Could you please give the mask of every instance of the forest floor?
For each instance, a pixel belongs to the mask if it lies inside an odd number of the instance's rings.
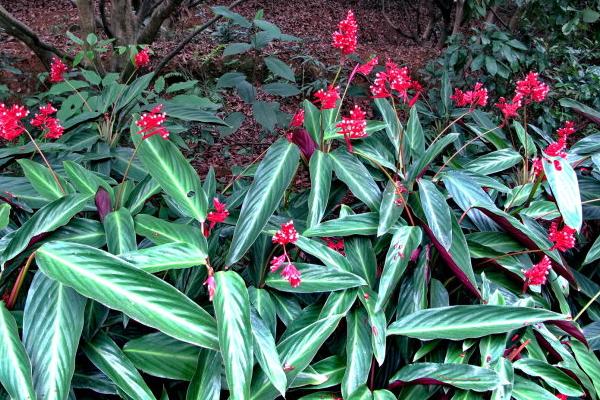
[[[359,43],[357,54],[364,60],[376,54],[382,61],[388,58],[417,72],[430,60],[438,56],[440,51],[435,48],[435,40],[417,44],[402,37],[383,20],[379,0],[250,0],[234,10],[251,20],[259,9],[264,9],[264,19],[277,25],[285,33],[302,38],[301,44],[278,44],[270,46],[265,51],[288,61],[299,55],[312,57],[327,66],[338,65],[338,52],[331,47],[331,34],[336,30],[338,21],[343,19],[348,9],[354,10],[359,27]],[[189,155],[200,174],[205,175],[210,165],[214,167],[218,177],[227,180],[232,174],[232,165],[244,166],[256,159],[280,133],[266,135],[251,117],[251,106],[245,103],[233,92],[221,92],[225,113],[240,111],[248,117],[239,130],[227,137],[219,137],[216,132],[209,141],[194,137],[195,130],[185,137],[192,151]],[[68,29],[77,34],[77,10],[69,0],[18,0],[0,1],[8,11],[27,24],[45,40],[66,51],[70,45],[65,33]],[[168,69],[196,79],[214,79],[231,69],[218,57],[212,59],[211,53],[219,43],[214,29],[200,35],[191,43],[171,62]],[[40,88],[35,74],[44,71],[44,67],[24,44],[0,34],[0,55],[24,74],[0,71],[0,83],[6,83],[17,96],[31,94]],[[168,23],[159,40],[152,45],[155,61],[172,48],[195,26],[213,17],[209,6],[224,5],[223,0],[209,0],[192,9],[180,12],[172,23]],[[298,96],[279,100],[283,111],[293,112],[302,99]],[[388,15],[395,24],[405,27],[413,20],[408,16],[389,10]],[[259,96],[260,100],[270,100]]]

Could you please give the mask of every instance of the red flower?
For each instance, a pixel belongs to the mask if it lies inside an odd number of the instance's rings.
[[[299,109],[293,117],[291,121],[289,126],[292,128],[297,127],[301,127],[303,126],[305,113],[303,109]]]
[[[537,157],[532,160],[532,169],[535,176],[538,176],[544,172],[543,168],[542,159],[538,157]]]
[[[206,285],[209,293],[209,300],[213,302],[214,294],[216,289],[216,285],[214,277],[212,274],[209,274],[208,278],[205,280],[204,285]]]
[[[163,139],[167,139],[169,136],[169,131],[161,125],[166,121],[166,114],[161,112],[162,108],[162,104],[160,104],[155,107],[148,113],[143,113],[140,118],[136,123],[137,127],[143,128],[137,133],[144,136],[141,138],[144,140],[154,135],[159,134]]]
[[[568,154],[564,151],[566,147],[566,138],[562,137],[556,142],[552,143],[547,146],[544,152],[547,156],[553,157],[557,157],[566,158]],[[560,171],[563,168],[558,160],[554,160],[554,165],[556,170]]]
[[[218,198],[214,197],[213,200],[213,206],[215,210],[208,213],[207,220],[210,222],[209,229],[213,229],[216,224],[224,222],[229,215],[229,211],[226,208],[226,204],[220,202]]]
[[[49,103],[46,105],[39,108],[39,113],[35,114],[34,118],[30,121],[33,126],[40,127],[46,131],[45,137],[52,139],[58,139],[64,133],[64,129],[57,118],[51,117],[57,110]]]
[[[370,88],[372,97],[377,98],[387,98],[391,95],[386,86],[387,78],[387,73],[382,71],[376,74],[376,78]]]
[[[270,271],[272,272],[276,272],[283,264],[286,260],[287,256],[285,253],[279,256],[274,256],[270,263]]]
[[[1,103],[0,104],[0,138],[11,141],[13,140],[23,133],[25,129],[21,121],[24,118],[30,113],[24,106],[14,105],[10,108]]]
[[[547,95],[549,91],[549,86],[538,79],[538,73],[534,72],[529,72],[523,80],[517,82],[516,93],[522,97],[526,102],[540,102],[544,100]]]
[[[59,120],[56,118],[48,118],[45,126],[47,130],[45,136],[46,138],[53,139],[57,139],[61,137],[64,132],[64,127],[61,126]]]
[[[483,88],[483,83],[478,82],[475,85],[474,89],[464,92],[456,87],[454,94],[450,97],[455,103],[459,107],[463,107],[468,106],[473,108],[477,106],[483,107],[487,104],[488,96],[487,88]]]
[[[566,121],[563,127],[559,128],[557,131],[557,135],[561,138],[566,138],[571,135],[575,133],[576,131],[573,121]]]
[[[50,70],[50,82],[55,83],[64,81],[64,74],[68,71],[68,67],[58,58],[54,57],[52,60]]]
[[[398,67],[395,63],[390,60],[386,61],[386,71],[377,73],[375,81],[370,87],[373,98],[383,98],[391,96],[392,91],[397,91],[396,95],[403,100],[404,103],[408,103],[410,107],[417,101],[422,89],[421,85],[416,81],[412,80],[407,67]],[[409,99],[409,91],[411,90],[415,92],[415,96],[411,99]]]
[[[403,195],[404,193],[408,193],[408,191],[404,185],[400,182],[396,181],[395,188],[395,194],[396,198],[393,202],[398,206],[399,206],[403,205],[404,201],[404,197]]]
[[[568,399],[567,395],[563,394],[557,394],[556,397],[561,400],[566,400]]]
[[[327,247],[336,251],[343,255],[345,254],[345,243],[343,238],[337,239],[325,237],[323,239],[326,243]]]
[[[281,273],[282,278],[289,280],[290,286],[294,288],[299,286],[301,283],[301,274],[297,269],[292,263],[288,263],[284,268]]]
[[[556,249],[563,252],[575,247],[576,241],[574,235],[576,232],[576,230],[566,225],[560,230],[558,230],[558,226],[556,222],[552,222],[551,226],[549,230],[548,239],[554,243],[550,250]]]
[[[545,255],[539,263],[535,264],[529,269],[523,271],[526,279],[525,284],[525,288],[532,285],[542,285],[546,283],[547,276],[550,268],[551,268],[551,262],[548,256]]]
[[[284,245],[290,243],[295,243],[298,239],[299,235],[294,226],[293,221],[288,222],[281,225],[281,229],[276,232],[272,239],[273,243],[278,243],[276,244]]]
[[[356,72],[360,73],[364,75],[369,75],[372,71],[372,70],[378,63],[378,57],[374,57],[366,63],[362,65],[361,65],[357,68]]]
[[[136,68],[142,68],[146,66],[150,63],[150,57],[149,53],[148,48],[144,48],[135,55],[134,59],[134,63]]]
[[[355,19],[353,12],[349,9],[346,19],[339,22],[338,31],[333,33],[333,46],[340,49],[343,55],[348,55],[356,51],[358,26]]]
[[[328,109],[332,109],[336,107],[337,100],[340,99],[339,92],[339,86],[335,87],[335,88],[330,84],[325,92],[322,88],[314,94],[317,98],[316,102],[320,103],[322,110]]]
[[[359,106],[355,105],[353,110],[350,113],[350,117],[342,117],[342,121],[335,126],[340,129],[340,134],[344,135],[348,147],[348,151],[352,153],[352,147],[350,139],[361,138],[367,136],[366,129],[366,119],[365,121],[366,114]]]
[[[502,113],[505,121],[511,118],[518,116],[518,109],[522,106],[521,95],[515,95],[509,104],[504,97],[500,97],[498,101],[495,105]]]

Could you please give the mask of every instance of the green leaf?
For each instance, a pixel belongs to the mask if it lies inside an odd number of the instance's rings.
[[[582,224],[582,207],[579,186],[577,179],[577,175],[567,160],[560,157],[553,162],[543,158],[542,162],[547,179],[564,221],[566,225],[579,231]],[[562,170],[558,170],[553,164],[558,162]]]
[[[252,45],[248,43],[229,43],[223,52],[223,56],[225,57],[244,53],[251,49]]]
[[[422,126],[419,119],[417,108],[418,107],[414,106],[410,108],[409,117],[406,129],[406,140],[412,155],[414,160],[419,156],[424,153],[425,149],[425,137]]]
[[[272,56],[270,56],[263,59],[267,67],[273,74],[277,76],[293,82],[295,79],[294,71],[284,62],[277,58]]]
[[[102,187],[112,194],[112,189],[108,183],[97,175],[74,162],[70,161],[63,161],[64,169],[70,181],[74,186],[78,192],[93,196],[95,195],[99,187]]]
[[[282,82],[273,82],[275,83],[266,84],[262,86],[263,91],[270,94],[284,97],[295,96],[301,93],[296,85]]]
[[[366,312],[362,308],[351,312],[346,316],[347,324],[347,338],[346,343],[347,367],[341,384],[343,398],[345,398],[359,387],[367,382],[371,365],[371,328],[369,324]]]
[[[11,399],[20,400],[31,400],[36,398],[36,394],[33,387],[32,378],[32,371],[31,364],[24,347],[19,338],[17,325],[14,318],[7,309],[4,302],[0,300],[0,383],[8,393]]]
[[[587,253],[583,264],[585,265],[597,260],[600,258],[600,235],[594,242],[591,247],[588,251]]]
[[[266,324],[255,311],[252,311],[250,316],[252,329],[253,345],[255,356],[265,374],[268,376],[269,380],[282,396],[285,396],[287,380],[279,355],[277,352],[274,338]]]
[[[542,309],[516,306],[509,307],[494,305],[461,305],[422,310],[406,316],[391,324],[388,329],[388,335],[397,335],[406,336],[423,340],[440,339],[462,340],[470,338],[476,338],[488,335],[507,332],[527,326],[550,320],[566,320],[567,316]]]
[[[297,146],[282,139],[273,144],[258,167],[254,180],[247,193],[234,232],[231,246],[225,262],[228,266],[235,263],[242,257],[254,242],[279,204],[287,187],[290,183],[295,173],[299,158],[299,152]]]
[[[196,369],[187,391],[186,400],[219,400],[221,392],[221,377],[222,365],[221,354],[215,351],[202,348],[198,357]]]
[[[556,400],[556,396],[547,390],[528,379],[523,378],[517,375],[516,374],[514,384],[512,392],[512,397],[517,400]]]
[[[408,180],[412,181],[424,173],[430,164],[448,145],[456,140],[461,135],[455,131],[444,136],[432,144],[428,146],[423,155],[409,166]]]
[[[174,338],[204,347],[218,349],[215,320],[209,314],[188,298],[164,281],[138,269],[132,265],[106,252],[87,246],[57,241],[44,244],[36,253],[37,264],[46,275],[74,289],[86,297],[91,298],[109,307],[120,311],[143,324],[153,327]]]
[[[194,218],[200,222],[205,220],[207,211],[208,201],[201,184],[200,179],[194,169],[171,141],[162,139],[159,134],[142,141],[138,134],[132,133],[133,139],[137,146],[139,159],[153,177],[167,194],[172,197],[179,206],[186,212],[187,216]]]
[[[201,232],[198,228],[188,225],[169,222],[159,218],[144,214],[140,214],[135,217],[135,228],[138,235],[145,237],[154,243],[158,245],[173,243],[183,243],[191,245],[205,252],[207,248],[206,240]]]
[[[395,400],[397,399],[395,395],[391,392],[387,390],[383,389],[379,389],[381,390],[375,390],[373,393],[373,400]]]
[[[514,150],[510,148],[506,148],[488,153],[473,160],[467,163],[464,168],[472,172],[484,175],[488,175],[502,171],[510,168],[522,161],[522,156]],[[536,149],[532,142],[533,148]]]
[[[595,23],[600,17],[600,13],[588,7],[582,11],[582,18],[583,22],[590,24]]]
[[[363,278],[370,287],[374,287],[376,283],[377,267],[377,261],[375,252],[370,239],[362,237],[354,237],[345,239],[345,253],[348,260],[352,267],[355,274]]]
[[[537,153],[537,149],[533,140],[529,134],[527,134],[524,128],[521,123],[515,120],[513,123],[513,127],[520,141],[522,146],[523,146],[524,152],[528,157],[534,157]]]
[[[128,359],[132,361],[136,368],[150,375],[170,379],[183,380],[187,381],[191,380],[196,370],[196,365],[201,349],[197,347],[172,338],[159,332],[155,332],[129,341],[124,345],[123,350]]]
[[[531,358],[522,358],[514,363],[513,366],[517,369],[532,377],[539,377],[544,382],[555,389],[559,392],[574,397],[579,397],[585,395],[576,381],[560,369],[542,361]]]
[[[414,363],[404,367],[391,378],[390,382],[398,381],[409,382],[423,378],[433,379],[460,389],[482,392],[492,390],[498,386],[501,382],[497,373],[489,369],[465,364],[461,364],[421,363]]]
[[[374,212],[368,212],[370,213],[353,214],[322,222],[304,231],[303,235],[307,237],[329,237],[340,236],[363,235],[372,235],[377,232],[378,222],[378,214]]]
[[[142,209],[146,201],[151,197],[160,192],[161,188],[157,181],[153,179],[150,175],[147,175],[133,190],[126,201],[125,205],[130,211],[132,215],[138,214]]]
[[[373,398],[372,394],[368,387],[365,385],[363,385],[360,387],[348,396],[348,400],[372,400]]]
[[[328,202],[332,178],[332,169],[331,162],[327,153],[316,150],[311,157],[309,162],[310,178],[311,185],[308,203],[307,228],[310,228],[318,224],[324,216]],[[306,124],[306,116],[305,121]]]
[[[597,393],[600,393],[600,362],[593,351],[589,350],[585,345],[578,341],[570,341],[569,344],[573,352],[578,363],[592,381],[594,387]]]
[[[66,224],[78,213],[84,209],[85,205],[90,197],[85,195],[74,194],[65,196],[45,206],[39,210],[18,229],[4,250],[0,257],[0,265],[4,266],[5,263],[18,255],[27,248],[31,239],[40,234],[53,231]]]
[[[422,240],[422,230],[416,227],[402,226],[393,235],[386,257],[380,280],[377,302],[375,308],[376,311],[381,311],[387,303],[392,294],[399,282],[409,262],[412,253],[420,244]]]
[[[10,214],[11,208],[10,204],[6,203],[2,203],[4,204],[0,204],[0,229],[4,229],[9,224],[10,220]]]
[[[251,22],[241,15],[232,11],[226,6],[214,6],[216,7],[211,7],[212,11],[216,14],[232,20],[236,24],[244,28],[249,28],[252,26]]]
[[[485,64],[487,72],[492,76],[496,75],[496,74],[498,70],[498,66],[496,61],[495,58],[494,58],[490,56],[486,56],[485,59]]]
[[[137,78],[130,84],[129,84],[120,97],[120,98],[114,107],[114,111],[115,113],[119,111],[123,108],[127,106],[140,95],[148,86],[151,82],[154,76],[154,71],[147,74]]]
[[[397,222],[401,215],[404,208],[403,203],[396,203],[397,198],[396,191],[396,186],[393,181],[388,181],[382,196],[382,199],[379,211],[379,221],[377,231],[377,237],[381,236],[389,231],[393,225]]]
[[[329,153],[333,168],[337,177],[348,186],[353,195],[365,203],[372,211],[378,211],[381,199],[381,193],[379,188],[371,175],[365,166],[353,155],[349,153],[343,148],[338,148],[334,152]]]
[[[119,210],[111,212],[106,215],[103,223],[104,225],[108,250],[111,254],[118,255],[128,252],[135,251],[137,247],[135,231],[133,218],[128,210],[124,208],[120,208]]]
[[[252,106],[252,111],[254,119],[265,129],[271,132],[274,130],[278,122],[277,115],[279,111],[279,103],[275,102],[259,101],[255,101]]]
[[[321,143],[321,112],[313,103],[308,100],[303,100],[303,107],[305,114],[304,122],[304,126],[310,135],[317,145]]]
[[[326,292],[347,289],[368,284],[364,279],[357,275],[337,268],[333,268],[314,264],[294,263],[294,264],[300,272],[302,281],[298,287],[291,287],[290,283],[278,273],[273,273],[269,274],[265,282],[266,285],[272,287],[281,291],[297,293],[309,293]]]
[[[86,343],[83,347],[83,351],[93,364],[107,376],[122,390],[130,397],[136,400],[144,400],[155,399],[154,395],[141,376],[133,364],[125,355],[112,339],[102,332],[98,332],[92,341]]]
[[[400,146],[400,132],[402,127],[398,118],[396,111],[390,102],[386,99],[380,98],[375,98],[374,102],[386,125],[386,133],[390,142],[393,146],[396,154],[400,153],[399,152]]]
[[[56,181],[51,171],[46,167],[38,163],[25,159],[16,160],[22,168],[25,176],[29,181],[35,190],[41,195],[50,200],[57,200],[65,195]],[[67,186],[65,181],[59,177],[59,181],[63,189],[66,190]]]
[[[31,359],[34,387],[38,398],[51,399],[62,399],[68,396],[75,367],[75,357],[83,327],[84,311],[86,300],[70,288],[48,278],[43,273],[37,272],[28,291],[23,320],[23,342]]]
[[[198,247],[184,243],[169,243],[155,246],[121,254],[120,258],[140,269],[150,273],[154,273],[167,270],[188,268],[206,264],[206,257],[207,259],[206,249],[199,249]]]
[[[336,251],[319,242],[300,236],[295,244],[299,248],[305,252],[315,257],[316,257],[328,267],[346,271],[352,272],[352,268],[347,259]]]
[[[452,244],[452,227],[451,212],[444,196],[440,193],[432,182],[427,180],[419,179],[418,182],[420,201],[427,220],[428,226],[445,249],[449,250]]]
[[[220,349],[225,365],[225,372],[230,393],[233,399],[246,399],[250,397],[250,387],[253,363],[253,348],[250,319],[250,306],[248,293],[243,279],[236,273],[232,271],[220,271],[215,274],[216,289],[214,296],[214,304]]]

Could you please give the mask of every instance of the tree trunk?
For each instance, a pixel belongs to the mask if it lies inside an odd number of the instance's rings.
[[[452,32],[452,36],[458,33],[462,24],[463,19],[464,15],[464,8],[466,0],[457,0],[456,5],[456,9],[454,23]]]
[[[436,4],[441,12],[442,17],[443,25],[439,40],[436,48],[442,49],[445,45],[450,29],[452,21],[451,15],[452,11],[452,1],[436,0]]]
[[[135,38],[137,29],[135,25],[136,18],[135,18],[130,0],[112,0],[111,25],[111,30],[115,38],[115,44],[119,46],[126,46],[136,44]],[[117,56],[113,57],[112,68],[113,71],[122,71],[129,61],[129,53],[127,52],[121,56]]]
[[[153,11],[147,24],[137,36],[137,43],[142,44],[151,44],[155,39],[165,19],[167,19],[177,8],[181,4],[183,0],[166,0],[157,6]],[[141,27],[143,21],[138,21],[138,23]]]
[[[495,5],[491,7],[490,10],[487,15],[486,19],[486,23],[491,24],[493,24],[494,23],[496,14],[499,7],[498,5]]]
[[[96,26],[94,5],[92,0],[76,0],[76,5],[78,10],[81,29],[82,37],[85,41],[85,39],[89,33],[96,33]]]

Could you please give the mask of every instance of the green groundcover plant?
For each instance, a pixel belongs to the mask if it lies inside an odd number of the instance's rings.
[[[285,135],[275,141],[256,162],[225,185],[218,184],[213,170],[202,181],[173,141],[173,119],[199,111],[158,97],[145,75],[100,94],[81,90],[65,79],[68,68],[56,59],[50,75],[56,96],[65,91],[76,107],[72,126],[57,118],[56,109],[40,100],[32,119],[23,105],[0,105],[0,137],[23,142],[0,150],[6,172],[0,175],[0,290],[0,380],[3,398],[26,399],[109,398],[142,399],[379,399],[597,399],[600,394],[600,364],[595,351],[600,349],[600,284],[595,270],[600,258],[600,239],[588,241],[589,223],[600,215],[600,134],[580,135],[583,124],[566,120],[556,133],[543,131],[532,122],[552,90],[534,71],[515,84],[513,97],[492,102],[484,85],[452,90],[445,74],[436,91],[426,92],[405,67],[375,59],[356,64],[357,24],[351,11],[333,35],[333,45],[341,51],[341,67],[333,82],[299,107]],[[311,184],[299,187],[291,184],[300,171],[306,171]],[[220,124],[208,104],[199,122]],[[139,70],[148,62],[146,49],[133,59]],[[128,133],[133,147],[116,147]]]

